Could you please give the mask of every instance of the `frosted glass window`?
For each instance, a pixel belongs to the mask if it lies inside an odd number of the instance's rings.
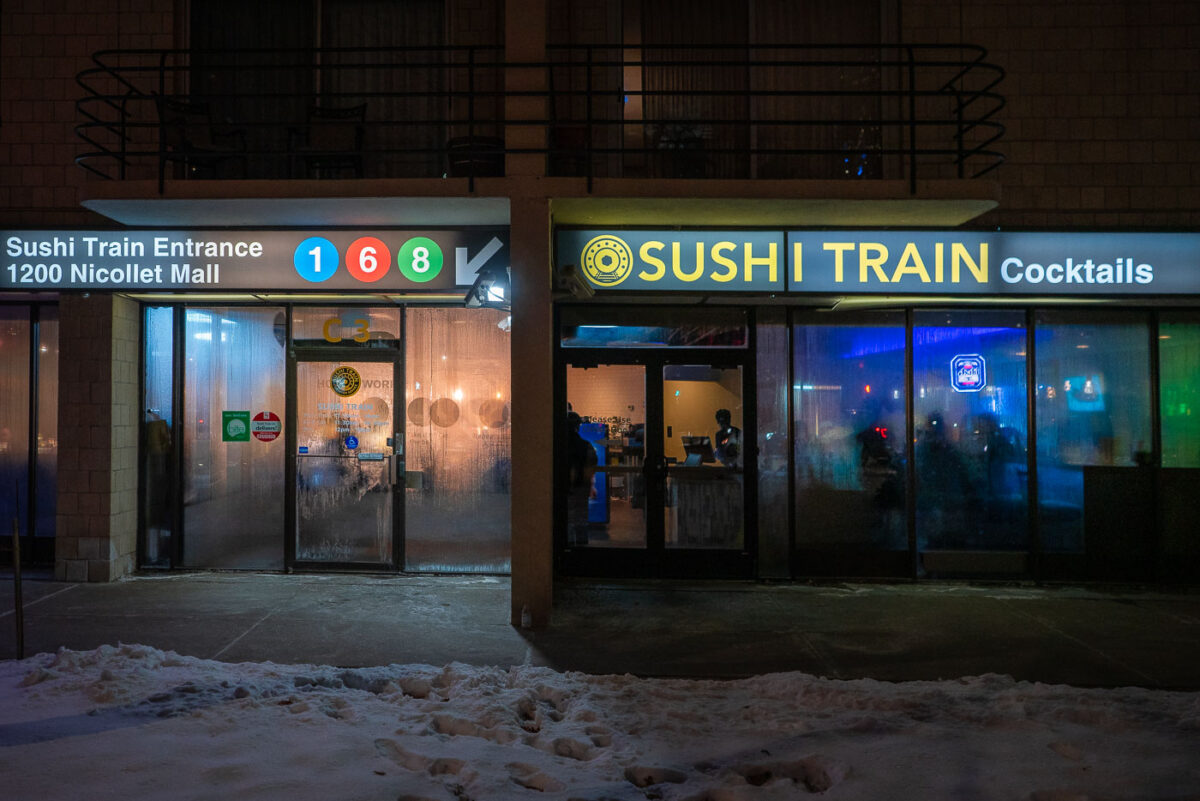
[[[29,532],[27,514],[29,450],[30,347],[31,335],[30,306],[0,306],[0,518],[11,535],[12,520],[17,516],[20,534],[25,537]]]
[[[250,436],[247,441],[227,441],[222,422],[224,412],[249,412],[251,417],[265,410],[285,418],[285,330],[277,324],[284,312],[276,308],[187,308],[185,314],[184,353],[184,566],[192,567],[255,569],[284,567],[284,435],[267,442]]]
[[[144,566],[169,567],[175,522],[176,474],[173,456],[177,450],[174,435],[175,412],[173,404],[174,348],[174,309],[170,307],[150,307],[145,309],[144,328],[144,394],[142,408],[143,441],[142,446],[142,519],[144,541],[141,559]]]
[[[37,416],[36,515],[35,536],[47,538],[53,537],[56,530],[58,439],[59,337],[58,307],[43,306],[39,309],[37,363],[38,375]]]
[[[462,572],[506,572],[510,569],[511,459],[509,340],[509,315],[493,309],[425,308],[408,310],[406,325],[406,403],[405,414],[407,486],[405,504],[405,562],[408,570]]]

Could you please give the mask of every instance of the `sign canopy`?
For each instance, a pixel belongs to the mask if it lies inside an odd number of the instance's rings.
[[[445,290],[472,285],[481,267],[504,268],[508,263],[508,230],[504,228],[469,228],[462,229],[350,231],[240,230],[199,231],[139,230],[81,231],[2,231],[4,260],[0,263],[0,289],[45,291],[68,290],[154,291],[371,292]]]

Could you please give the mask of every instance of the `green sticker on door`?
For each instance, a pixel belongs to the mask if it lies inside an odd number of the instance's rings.
[[[222,442],[248,442],[250,438],[250,411],[222,411]]]

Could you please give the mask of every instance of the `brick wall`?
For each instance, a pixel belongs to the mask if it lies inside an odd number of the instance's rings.
[[[903,38],[912,41],[975,43],[988,48],[990,62],[1005,68],[1007,75],[999,90],[1008,100],[1000,119],[1008,128],[1000,146],[1008,160],[994,175],[1003,185],[1001,207],[975,223],[980,226],[1081,228],[1195,228],[1200,222],[1200,85],[1195,79],[1200,65],[1200,5],[1191,0],[1157,0],[1150,2],[1043,2],[1039,0],[903,0]]]
[[[74,80],[80,71],[92,66],[91,54],[105,48],[148,48],[173,46],[175,0],[5,0],[0,6],[0,227],[97,225],[108,222],[79,207],[80,189],[89,174],[73,163],[76,156],[88,149],[73,129],[83,120],[74,107],[82,92]]]
[[[109,295],[87,296],[64,296],[60,302],[60,338],[58,496],[55,566],[59,581],[108,581],[131,572],[136,566],[138,405],[138,323],[136,302]]]

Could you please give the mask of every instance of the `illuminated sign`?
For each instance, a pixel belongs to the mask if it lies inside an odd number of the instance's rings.
[[[508,263],[508,230],[504,228],[471,228],[451,230],[301,231],[173,231],[151,230],[79,231],[2,231],[3,259],[0,263],[0,289],[55,290],[171,291],[299,291],[378,292],[452,289],[471,285],[482,266],[505,268]]]
[[[712,292],[736,291],[771,292],[784,290],[786,274],[785,238],[782,232],[740,231],[644,231],[628,230],[611,232],[576,230],[558,231],[556,250],[558,264],[574,264],[590,284],[598,290],[638,291],[689,291]]]
[[[952,388],[958,392],[978,392],[986,386],[986,364],[983,356],[976,354],[956,355],[952,360],[950,368]]]
[[[1200,234],[915,231],[731,231],[559,230],[556,242],[556,262],[575,265],[595,291],[785,292],[843,296],[849,294],[1089,296],[1200,294]]]
[[[789,233],[789,292],[979,295],[1123,295],[1200,293],[1200,235],[1186,234],[973,232],[795,232]]]

